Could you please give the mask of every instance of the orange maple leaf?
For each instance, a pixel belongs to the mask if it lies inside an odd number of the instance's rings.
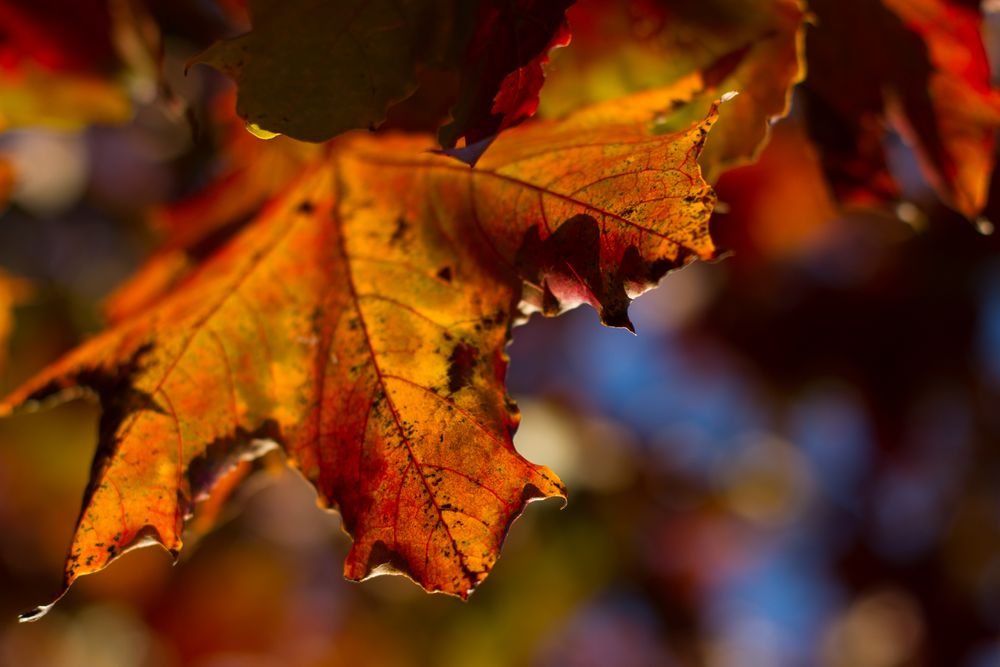
[[[715,197],[696,161],[718,111],[676,134],[654,134],[657,113],[671,107],[672,91],[659,90],[590,108],[561,121],[532,124],[506,132],[474,170],[430,151],[428,136],[344,136],[231,241],[160,300],[77,348],[0,404],[0,415],[87,387],[99,395],[104,409],[96,460],[67,563],[63,590],[81,575],[98,571],[129,548],[156,543],[177,554],[185,518],[227,470],[277,444],[318,491],[320,502],[337,509],[354,541],[345,566],[345,576],[355,580],[386,572],[406,573],[427,590],[466,596],[490,572],[509,526],[531,499],[566,495],[556,474],[519,456],[511,441],[519,416],[504,387],[510,327],[533,309],[552,314],[585,301],[597,308],[604,323],[628,327],[627,303],[672,268],[716,253],[707,231]]]

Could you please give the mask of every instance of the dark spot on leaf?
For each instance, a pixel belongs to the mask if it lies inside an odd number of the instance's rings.
[[[451,268],[446,266],[437,272],[437,277],[442,280],[450,283],[452,279],[452,273]]]
[[[304,200],[298,205],[297,210],[299,213],[308,215],[314,212],[315,208],[314,204],[308,200]]]
[[[390,243],[397,244],[403,240],[407,233],[410,227],[410,223],[403,217],[399,216],[396,221],[395,225],[396,225],[390,238]]]
[[[470,384],[474,367],[479,358],[479,352],[473,347],[463,342],[459,342],[453,349],[449,359],[448,375],[449,383],[448,387],[451,394]]]

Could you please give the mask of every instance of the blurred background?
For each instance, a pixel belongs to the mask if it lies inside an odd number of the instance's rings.
[[[536,318],[514,331],[508,384],[524,415],[515,444],[528,459],[552,467],[570,487],[570,504],[536,503],[514,524],[495,571],[467,602],[425,594],[408,581],[390,576],[355,585],[340,576],[348,545],[336,515],[318,510],[310,487],[270,458],[220,507],[204,508],[216,528],[196,519],[178,564],[158,548],[133,551],[100,574],[85,578],[39,623],[17,624],[17,614],[54,597],[95,447],[98,409],[87,400],[0,421],[0,665],[59,667],[411,666],[830,667],[1000,666],[1000,243],[989,221],[1000,221],[1000,178],[983,219],[974,225],[936,203],[904,141],[889,133],[884,143],[906,204],[869,209],[836,206],[804,137],[800,98],[758,164],[724,174],[712,231],[728,257],[679,270],[632,305],[637,334],[602,328],[589,308],[552,319]],[[188,23],[185,37],[168,40],[164,63],[171,89],[191,106],[186,116],[156,102],[138,103],[131,123],[69,131],[30,129],[0,134],[0,153],[19,175],[0,223],[0,266],[11,279],[0,285],[0,330],[5,302],[15,303],[0,385],[5,393],[101,326],[101,301],[141,263],[157,240],[145,222],[148,208],[190,194],[222,170],[209,106],[225,82],[201,67],[182,77],[183,62],[200,47]]]

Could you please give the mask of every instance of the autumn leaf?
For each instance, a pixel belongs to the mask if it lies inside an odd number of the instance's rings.
[[[475,31],[469,41],[461,70],[460,96],[452,112],[452,122],[440,129],[438,137],[443,147],[453,148],[461,137],[468,149],[451,153],[473,165],[496,134],[535,114],[539,103],[539,94],[544,82],[543,66],[548,63],[550,50],[570,43],[570,33],[565,13],[574,0],[487,0],[481,3]]]
[[[803,42],[806,14],[799,0],[580,0],[566,13],[574,34],[572,47],[555,52],[542,100],[541,114],[558,118],[586,104],[613,99],[634,92],[672,85],[677,92],[676,106],[682,111],[663,124],[662,131],[675,131],[679,124],[695,120],[721,95],[732,90],[740,94],[729,103],[700,161],[711,183],[725,169],[752,160],[765,142],[770,121],[788,113],[792,87],[805,77]]]
[[[415,0],[353,0],[333,3],[305,0],[277,3],[262,0],[247,2],[253,29],[244,36],[216,43],[195,60],[218,68],[235,79],[239,87],[237,111],[251,126],[269,134],[280,133],[308,141],[322,141],[354,128],[375,128],[383,122],[388,105],[411,96],[416,86],[416,62],[422,59],[425,48],[432,54],[442,47],[434,22],[448,23],[449,2],[426,3]]]
[[[823,150],[824,166],[839,196],[847,201],[875,202],[898,197],[898,188],[887,167],[882,145],[887,121],[913,145],[926,176],[944,202],[969,218],[977,216],[985,204],[987,185],[992,171],[996,129],[1000,124],[1000,96],[990,83],[988,63],[980,34],[982,17],[979,11],[949,0],[882,1],[854,0],[847,2],[816,0],[810,4],[818,19],[807,43],[810,75],[805,87],[811,134]],[[844,43],[856,44],[856,48],[844,50]]]
[[[505,132],[475,170],[427,151],[433,144],[426,136],[345,136],[236,237],[160,301],[81,346],[16,392],[0,406],[0,414],[84,387],[98,393],[103,407],[98,452],[65,572],[64,590],[79,576],[97,571],[129,548],[157,542],[177,554],[185,517],[226,471],[277,443],[318,492],[321,503],[337,509],[354,542],[344,567],[353,580],[387,572],[404,572],[425,588],[466,597],[492,568],[509,525],[529,500],[566,494],[555,474],[520,457],[511,442],[519,417],[503,386],[510,327],[532,309],[552,314],[579,303],[591,303],[609,325],[628,326],[628,300],[651,286],[670,268],[715,255],[707,227],[715,196],[701,177],[697,159],[717,111],[678,134],[654,134],[654,116],[669,105],[673,92],[665,90],[588,109],[559,123],[538,123]]]
[[[549,49],[568,40],[563,12],[570,1],[488,0],[476,3],[447,0],[355,0],[333,3],[298,0],[276,3],[262,0],[248,2],[253,29],[243,36],[217,43],[193,60],[219,68],[236,80],[239,89],[237,111],[251,129],[266,138],[278,133],[306,141],[321,142],[349,130],[380,128],[390,107],[409,98],[417,89],[423,68],[460,75],[456,96],[453,122],[441,131],[443,145],[450,148],[462,137],[473,143],[533,115],[542,81],[541,66]],[[434,117],[430,131],[446,119]]]
[[[1000,92],[992,86],[989,63],[981,35],[983,20],[979,10],[944,0],[884,0],[885,4],[899,15],[909,29],[923,37],[927,47],[928,58],[933,68],[927,83],[929,96],[936,116],[940,145],[912,136],[908,121],[897,119],[897,125],[923,148],[921,152],[925,171],[946,202],[969,218],[975,217],[985,207],[990,178],[993,169],[997,130],[1000,126]],[[907,113],[902,107],[891,108],[893,116],[906,118]]]

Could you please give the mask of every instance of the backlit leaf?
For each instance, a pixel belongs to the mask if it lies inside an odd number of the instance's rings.
[[[571,47],[556,51],[542,99],[542,114],[556,118],[587,104],[687,80],[690,89],[678,93],[677,105],[697,100],[671,121],[675,125],[702,115],[718,96],[731,90],[740,94],[730,102],[700,161],[710,181],[714,181],[723,168],[751,160],[765,140],[769,121],[788,112],[791,88],[804,77],[803,46],[805,12],[799,0],[579,0],[567,13],[574,35]],[[679,129],[664,125],[666,132]]]
[[[215,111],[223,134],[222,169],[215,179],[194,196],[155,210],[151,216],[151,225],[163,238],[156,252],[130,279],[120,286],[105,302],[104,313],[111,322],[118,322],[144,309],[168,292],[202,260],[238,231],[243,224],[269,200],[279,195],[297,176],[303,165],[322,154],[324,147],[280,137],[270,141],[261,141],[246,132],[233,110],[233,96],[226,95],[217,100]]]
[[[592,303],[607,324],[628,327],[627,303],[673,267],[715,254],[707,227],[715,196],[702,178],[697,159],[717,111],[675,134],[656,134],[654,120],[674,94],[668,90],[607,103],[555,123],[538,123],[505,132],[475,170],[432,152],[428,136],[345,136],[240,233],[157,303],[89,341],[28,383],[0,406],[1,413],[85,386],[99,394],[104,410],[95,465],[68,561],[64,584],[100,569],[129,548],[155,542],[176,553],[181,547],[181,530],[195,502],[238,463],[278,444],[317,490],[321,502],[337,509],[354,540],[344,571],[353,580],[387,572],[403,572],[426,588],[465,597],[491,570],[507,529],[529,500],[566,494],[556,474],[519,456],[511,443],[519,417],[503,387],[510,327],[533,309],[553,314],[579,303]]]
[[[929,96],[936,116],[941,146],[915,138],[924,149],[921,156],[933,183],[947,203],[968,217],[975,217],[985,206],[990,177],[993,170],[997,130],[1000,126],[1000,92],[991,85],[990,66],[982,40],[982,15],[975,9],[945,0],[884,0],[885,4],[900,16],[907,28],[922,36],[927,46],[928,58],[933,68],[927,83]],[[904,108],[895,108],[896,117],[908,115]],[[901,123],[903,131],[908,131],[908,125]]]
[[[950,0],[815,1],[810,4],[818,19],[807,43],[810,76],[805,86],[811,133],[823,150],[824,166],[837,193],[847,201],[877,201],[898,196],[897,185],[888,171],[882,146],[887,122],[907,139],[919,158],[926,177],[946,204],[972,219],[982,210],[992,169],[996,130],[1000,123],[1000,96],[990,83],[989,68],[980,33],[982,18],[978,10]]]

